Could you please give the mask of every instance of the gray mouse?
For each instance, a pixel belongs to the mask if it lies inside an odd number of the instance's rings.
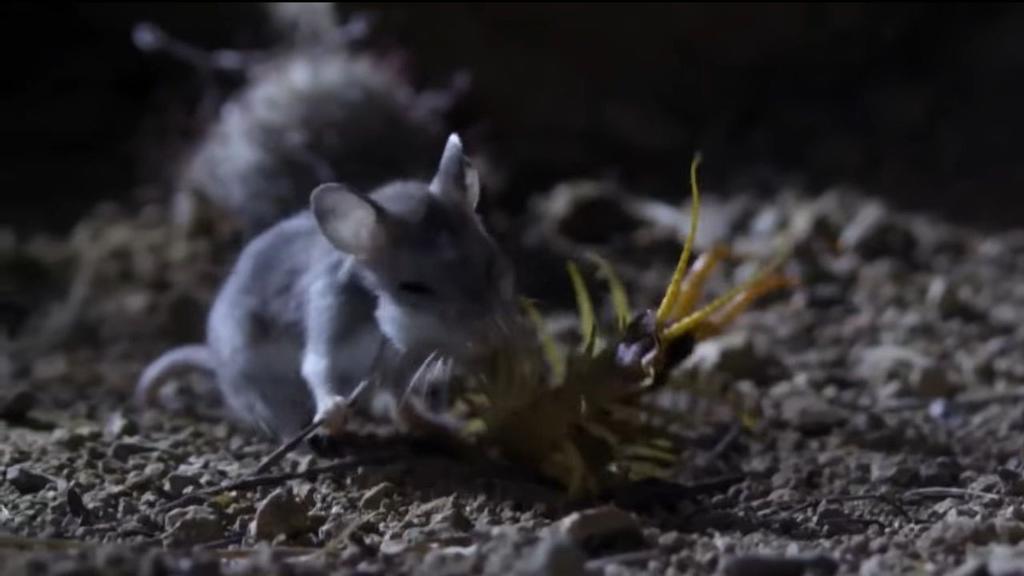
[[[136,388],[137,401],[149,403],[170,374],[197,367],[213,374],[227,406],[235,415],[278,438],[290,438],[316,418],[326,419],[328,431],[343,420],[347,397],[363,382],[389,371],[400,387],[405,365],[411,370],[431,355],[467,360],[501,342],[518,316],[513,271],[476,211],[480,189],[478,173],[464,154],[460,137],[450,135],[432,181],[398,180],[365,193],[334,183],[319,185],[311,194],[310,207],[272,226],[246,245],[213,304],[207,320],[207,342],[169,350],[145,369]]]

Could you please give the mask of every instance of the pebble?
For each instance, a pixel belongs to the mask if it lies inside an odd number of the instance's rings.
[[[961,316],[970,317],[972,310],[967,302],[961,299],[956,290],[945,277],[939,276],[933,278],[928,287],[925,298],[925,303],[937,312],[941,317],[948,318]]]
[[[200,486],[199,478],[195,475],[175,472],[168,475],[164,483],[164,489],[174,496],[181,496],[187,488]]]
[[[634,516],[614,506],[606,506],[572,513],[559,521],[556,525],[556,530],[575,544],[589,551],[606,548],[625,549],[634,549],[643,546],[644,538],[639,524]]]
[[[151,452],[157,449],[154,447],[126,441],[117,441],[111,447],[109,453],[112,458],[123,462],[128,460],[131,456]]]
[[[846,419],[842,411],[824,400],[815,394],[808,393],[806,394],[795,394],[783,399],[780,409],[780,416],[783,421],[804,433],[813,435],[825,433],[833,428],[842,424]]]
[[[220,522],[212,510],[203,506],[193,506],[168,513],[165,521],[169,529],[162,539],[166,547],[186,547],[222,539],[224,533]]]
[[[861,378],[876,386],[886,385],[890,380],[908,376],[913,371],[928,363],[927,358],[916,351],[903,346],[885,344],[864,349],[857,357],[857,363],[854,367],[854,372]]]
[[[814,516],[814,521],[815,525],[822,529],[827,536],[833,536],[841,534],[860,534],[865,531],[866,525],[864,522],[860,522],[852,518],[841,508],[837,506],[826,506],[819,509]]]
[[[291,491],[286,488],[281,488],[276,490],[261,502],[257,509],[251,528],[252,534],[259,540],[272,540],[280,534],[290,538],[302,535],[310,531],[312,527],[309,516],[309,509],[305,504],[296,499]]]
[[[972,481],[968,487],[970,490],[988,493],[1000,493],[1003,487],[1003,483],[997,474],[984,474]]]
[[[969,544],[984,545],[994,540],[996,536],[995,524],[966,518],[944,519],[932,525],[919,539],[919,543],[926,548],[943,548],[951,551],[960,549]]]
[[[902,458],[891,458],[881,457],[872,462],[871,475],[871,482],[883,482],[890,483],[897,486],[911,486],[917,484],[918,480],[918,469],[902,461]]]
[[[138,426],[136,422],[130,418],[125,416],[122,411],[115,411],[107,420],[104,429],[104,437],[109,440],[115,440],[122,437],[134,435],[138,433]]]
[[[7,469],[6,474],[6,481],[12,485],[20,494],[25,495],[37,493],[44,489],[47,485],[51,483],[51,479],[46,476],[39,474],[21,466],[15,466]]]
[[[910,231],[895,219],[881,203],[871,202],[861,207],[850,222],[840,232],[839,243],[843,249],[854,251],[866,258],[875,258],[885,256],[894,256],[906,258],[912,255],[917,240]]]

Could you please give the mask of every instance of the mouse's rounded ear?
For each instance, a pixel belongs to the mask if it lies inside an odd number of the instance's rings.
[[[464,153],[461,138],[453,132],[449,137],[440,161],[437,172],[430,184],[430,191],[449,202],[466,207],[472,212],[476,209],[480,195],[480,181],[478,172]]]
[[[379,207],[370,199],[340,184],[330,183],[318,186],[311,194],[311,209],[320,230],[332,245],[344,252],[360,257],[368,255],[385,241],[385,230],[383,214]]]

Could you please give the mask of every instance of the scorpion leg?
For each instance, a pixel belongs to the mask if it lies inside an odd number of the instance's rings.
[[[676,300],[670,313],[666,319],[666,323],[670,324],[677,321],[691,312],[702,295],[704,286],[711,273],[718,264],[730,254],[728,248],[722,245],[717,245],[699,257],[680,284]]]
[[[721,309],[717,315],[707,320],[697,328],[697,336],[698,340],[714,336],[720,333],[746,310],[758,300],[771,292],[788,287],[793,283],[789,278],[777,273],[755,278],[744,286],[743,290]]]

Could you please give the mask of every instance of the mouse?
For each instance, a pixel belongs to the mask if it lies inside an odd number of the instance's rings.
[[[181,140],[171,161],[162,153],[152,162],[163,170],[174,222],[184,233],[208,228],[233,230],[245,241],[304,206],[311,188],[322,182],[339,181],[367,190],[395,178],[427,178],[434,167],[436,150],[444,144],[449,115],[470,89],[469,73],[461,70],[442,87],[417,87],[400,54],[388,54],[363,45],[370,35],[371,19],[355,14],[342,24],[331,5],[271,3],[263,7],[276,33],[274,43],[262,50],[205,50],[170,35],[151,22],[140,23],[132,35],[136,44],[144,53],[165,53],[193,67],[203,88],[190,136]]]
[[[320,419],[329,435],[338,433],[346,418],[349,396],[365,382],[374,381],[380,391],[397,386],[428,358],[436,355],[467,362],[499,345],[519,319],[513,268],[485,225],[479,210],[480,180],[457,132],[449,136],[431,180],[398,179],[368,191],[333,182],[320,184],[310,193],[309,206],[263,231],[244,246],[208,310],[205,342],[185,345],[167,351],[144,369],[135,388],[136,404],[152,405],[163,382],[184,370],[200,370],[212,376],[230,413],[237,419],[279,439],[288,439]]]

